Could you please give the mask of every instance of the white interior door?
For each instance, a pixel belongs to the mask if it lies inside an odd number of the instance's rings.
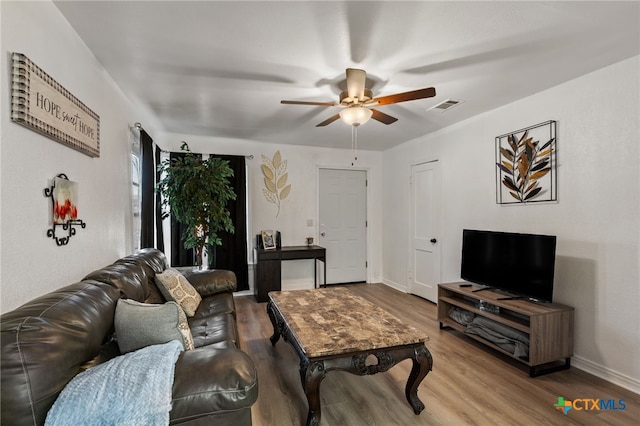
[[[439,161],[435,161],[411,166],[411,178],[410,185],[411,189],[410,226],[410,259],[408,283],[409,281],[409,292],[437,303],[437,286],[440,280],[440,244],[439,240],[441,200],[440,196],[441,190]]]
[[[358,282],[366,282],[366,171],[327,169],[319,169],[319,244],[326,248],[327,266],[327,284]]]

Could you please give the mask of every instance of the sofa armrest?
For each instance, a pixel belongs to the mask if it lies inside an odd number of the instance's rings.
[[[202,297],[205,297],[224,292],[232,292],[236,290],[237,285],[236,276],[234,272],[227,270],[219,269],[203,270],[199,270],[193,267],[179,267],[177,268]]]
[[[254,364],[248,355],[238,349],[221,349],[209,347],[204,347],[182,352],[176,364],[172,395],[172,408],[170,415],[172,423],[179,423],[187,419],[195,419],[220,412],[230,412],[250,409],[257,399],[258,395],[258,381],[257,372]]]

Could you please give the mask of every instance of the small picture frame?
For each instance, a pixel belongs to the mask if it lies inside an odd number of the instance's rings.
[[[276,242],[274,236],[273,230],[262,230],[261,233],[262,243],[263,247],[265,250],[276,249]]]

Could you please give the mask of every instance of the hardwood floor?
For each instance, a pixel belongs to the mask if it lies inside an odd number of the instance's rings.
[[[451,329],[440,330],[436,315],[436,305],[421,298],[403,293],[382,284],[358,284],[348,286],[351,290],[377,304],[407,323],[427,332],[430,337],[427,345],[433,357],[433,369],[419,386],[418,395],[427,407],[420,415],[415,415],[404,397],[404,388],[411,366],[411,360],[405,360],[386,372],[370,376],[357,376],[343,372],[329,372],[321,385],[322,425],[373,426],[408,425],[632,425],[640,419],[640,396],[575,368],[534,378],[529,378],[527,366],[489,349]],[[266,303],[257,303],[253,296],[236,297],[238,325],[242,349],[249,354],[257,366],[259,378],[259,398],[252,408],[253,424],[257,426],[304,425],[307,413],[307,402],[300,382],[299,361],[291,346],[281,339],[273,348],[268,338],[274,333],[266,312]],[[617,401],[624,399],[625,410],[569,410],[567,416],[554,407],[559,397],[572,401],[580,399],[616,400],[616,408],[622,407]]]

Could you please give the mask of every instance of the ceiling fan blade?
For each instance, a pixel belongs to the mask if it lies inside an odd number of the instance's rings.
[[[336,106],[336,104],[332,102],[325,102],[303,101],[297,101],[281,100],[281,104],[302,105],[323,106],[330,107],[332,106]]]
[[[377,103],[378,106],[398,103],[402,102],[434,97],[436,94],[435,88],[431,87],[397,94],[379,97],[374,99]]]
[[[316,127],[321,127],[326,126],[332,123],[340,118],[340,116],[339,114],[335,114],[335,115],[330,117],[324,121],[316,125]]]
[[[353,100],[360,100],[364,97],[364,93],[366,81],[366,72],[360,69],[348,68],[346,71],[346,79],[348,96]]]
[[[372,113],[372,118],[387,125],[391,124],[397,121],[398,119],[375,109],[371,109]]]

